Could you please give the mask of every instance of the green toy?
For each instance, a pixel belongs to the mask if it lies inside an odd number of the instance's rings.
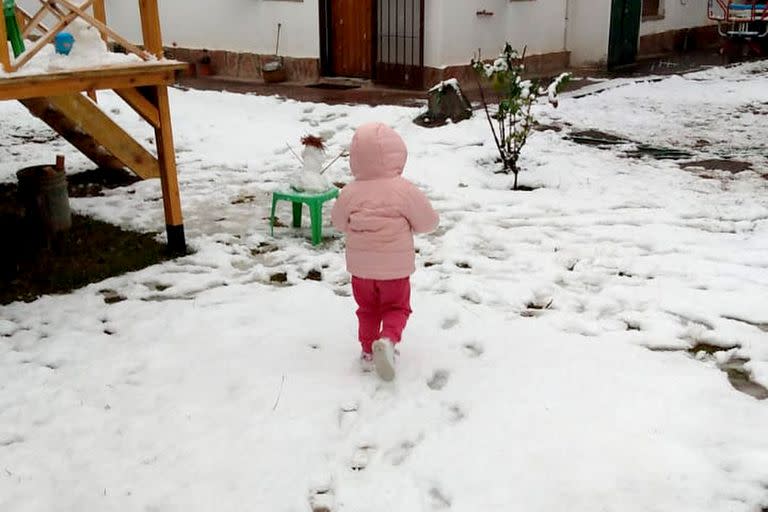
[[[15,7],[15,0],[3,0],[3,9],[8,39],[11,43],[14,55],[16,58],[26,50],[16,16]]]
[[[278,201],[290,201],[293,205],[293,228],[301,228],[303,203],[309,206],[312,234],[312,245],[318,245],[322,239],[322,207],[325,202],[338,197],[340,191],[334,187],[323,193],[297,192],[274,192],[272,198],[272,205],[270,221],[270,227],[272,236],[274,236],[275,212]]]

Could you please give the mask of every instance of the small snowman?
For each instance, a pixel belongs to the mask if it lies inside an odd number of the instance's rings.
[[[302,170],[296,173],[292,179],[291,186],[296,190],[302,192],[323,192],[328,190],[332,186],[323,173],[323,165],[326,159],[326,148],[323,139],[317,136],[307,135],[300,140],[304,147],[301,156],[303,162],[303,166]]]

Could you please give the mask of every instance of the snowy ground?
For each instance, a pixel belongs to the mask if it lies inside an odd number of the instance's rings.
[[[493,152],[483,118],[428,131],[411,124],[418,111],[397,107],[335,107],[229,94],[173,91],[172,98],[187,230],[193,255],[58,296],[0,308],[0,511],[305,511],[328,503],[333,511],[582,511],[757,512],[768,505],[768,403],[735,390],[717,364],[737,358],[754,380],[768,386],[768,186],[764,145],[768,137],[768,65],[760,63],[637,84],[608,83],[603,93],[562,101],[558,112],[541,108],[546,122],[612,131],[639,141],[688,148],[703,159],[728,153],[753,163],[755,170],[738,174],[682,171],[674,162],[626,158],[621,151],[578,146],[554,131],[535,133],[525,155],[524,184],[544,186],[533,192],[509,192],[510,178],[492,174]],[[440,231],[418,240],[421,268],[414,278],[414,307],[396,383],[387,385],[357,371],[354,309],[338,236],[314,249],[302,234],[283,227],[274,240],[267,235],[268,195],[296,166],[284,145],[311,131],[328,137],[333,154],[347,145],[356,126],[371,119],[389,122],[405,136],[411,152],[407,175],[426,190],[443,217]],[[67,153],[71,172],[90,165],[13,103],[0,104],[0,180],[8,182],[23,164],[49,162],[57,151]],[[94,198],[72,200],[76,209],[130,228],[156,231],[164,225],[158,182],[144,182]],[[116,97],[103,93],[100,103],[145,140],[152,135]],[[711,357],[679,351],[704,343],[731,349]],[[348,180],[348,167],[344,163],[331,170],[333,180]],[[288,285],[270,285],[270,275],[287,272]],[[303,279],[311,269],[322,272],[321,282]],[[107,305],[108,289],[126,299]],[[284,205],[278,215],[287,222],[290,214]],[[20,144],[27,135],[42,143]]]

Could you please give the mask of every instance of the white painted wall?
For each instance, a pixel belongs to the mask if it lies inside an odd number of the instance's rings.
[[[507,40],[520,50],[527,45],[529,55],[563,51],[565,42],[565,0],[427,0],[426,7],[425,46],[425,62],[427,66],[438,67],[467,64],[480,48],[483,57],[496,56]],[[481,10],[493,12],[493,16],[479,17],[475,13]]]
[[[663,19],[644,21],[641,24],[641,36],[659,33],[671,30],[704,26],[711,23],[707,17],[707,0],[662,0]]]
[[[319,13],[318,0],[289,1],[283,0],[220,0],[209,2],[198,0],[161,0],[159,4],[164,44],[170,47],[174,41],[182,48],[202,48],[266,54],[274,53],[278,22],[282,23],[280,54],[296,57],[319,57]],[[138,13],[138,0],[107,0],[108,23],[122,35],[136,41],[142,39]]]
[[[479,48],[484,57],[496,56],[506,40],[520,49],[527,44],[529,55],[571,50],[571,64],[578,66],[604,62],[607,56],[610,19],[611,0],[426,0],[425,31],[425,65],[439,67],[467,64]],[[160,0],[160,10],[164,42],[169,47],[175,42],[179,47],[218,49],[265,54],[274,53],[277,22],[283,23],[280,53],[287,56],[319,58],[319,0],[219,0],[215,2],[204,2],[200,0]],[[641,35],[708,24],[706,6],[707,0],[663,0],[664,19],[642,22]],[[141,41],[137,0],[106,0],[109,24],[130,40]],[[39,5],[38,0],[18,0],[19,5],[35,10]],[[477,17],[476,12],[483,9],[495,13],[489,17]]]
[[[567,46],[571,53],[571,66],[581,66],[601,64],[607,60],[610,24],[611,0],[568,0]]]
[[[607,58],[610,28],[611,0],[569,0],[569,10],[567,46],[571,52],[571,65],[578,66],[603,64]],[[707,17],[707,0],[661,0],[663,19],[642,21],[640,27],[640,35],[644,36],[678,29],[704,26],[710,23]]]

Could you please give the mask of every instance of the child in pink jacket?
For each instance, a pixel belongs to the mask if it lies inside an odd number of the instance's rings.
[[[410,276],[415,270],[415,255],[413,233],[425,233],[433,231],[437,227],[439,219],[426,196],[412,183],[401,176],[407,159],[407,148],[401,137],[392,129],[382,123],[370,123],[360,127],[354,135],[350,150],[350,164],[355,180],[343,189],[332,211],[332,222],[335,227],[346,234],[346,253],[347,269],[352,275],[353,294],[358,306],[359,340],[362,346],[361,362],[369,369],[372,362],[381,378],[388,381],[394,378],[394,352],[411,313],[410,302]]]

